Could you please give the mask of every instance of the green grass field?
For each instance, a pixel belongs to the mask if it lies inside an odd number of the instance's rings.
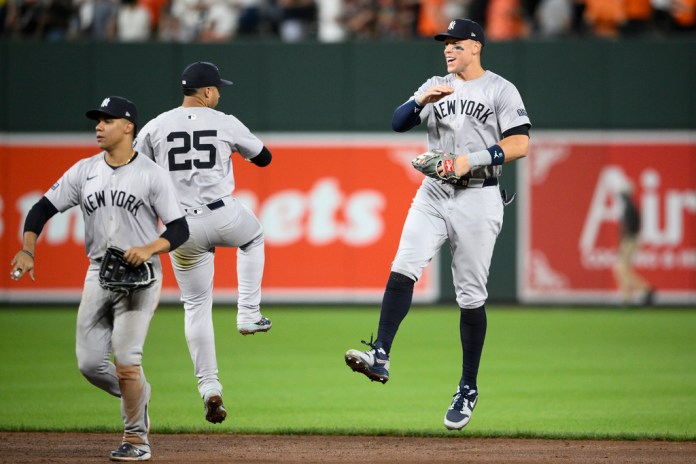
[[[266,307],[263,312],[275,322],[270,333],[244,337],[236,333],[234,308],[217,308],[214,313],[220,372],[229,419],[220,425],[206,423],[183,333],[183,309],[160,307],[153,321],[145,348],[144,368],[154,390],[150,410],[153,432],[292,433],[502,437],[590,438],[696,440],[696,311],[660,309],[644,310],[595,309],[535,309],[512,307],[491,307],[488,312],[489,328],[479,377],[480,397],[472,422],[463,432],[448,432],[441,423],[461,373],[457,309],[415,306],[402,325],[391,354],[391,380],[385,385],[370,382],[344,365],[343,354],[377,331],[378,308],[307,307]],[[3,359],[0,374],[0,431],[122,431],[117,400],[88,383],[77,370],[74,352],[75,308],[5,308],[0,311],[0,345]]]

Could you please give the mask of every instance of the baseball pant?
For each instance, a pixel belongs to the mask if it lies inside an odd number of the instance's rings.
[[[398,251],[390,269],[418,281],[425,268],[445,242],[449,240],[452,257],[452,271],[457,303],[462,309],[473,309],[484,305],[488,295],[486,286],[494,247],[503,222],[503,206],[499,189],[494,187],[470,188],[456,188],[449,184],[425,181],[419,189],[413,201],[404,225]]]
[[[103,289],[99,283],[99,263],[92,263],[88,269],[80,305],[78,310],[76,336],[76,353],[79,370],[93,384],[114,396],[121,398],[121,410],[125,428],[124,438],[133,443],[148,443],[148,428],[147,406],[150,398],[150,386],[147,382],[141,367],[143,348],[151,320],[158,305],[162,283],[161,274],[161,266],[159,260],[153,260],[155,271],[159,278],[151,287],[125,295]],[[110,361],[111,352],[119,368]]]
[[[202,398],[208,390],[223,391],[218,376],[212,315],[214,268],[214,247],[237,247],[238,308],[237,323],[256,322],[260,319],[261,284],[265,261],[263,231],[261,224],[250,209],[229,195],[223,199],[224,207],[212,210],[205,206],[188,209],[186,218],[189,225],[190,236],[187,242],[171,253],[173,266],[185,311],[185,334]]]

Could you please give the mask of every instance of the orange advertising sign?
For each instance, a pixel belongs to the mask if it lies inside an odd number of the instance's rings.
[[[425,146],[411,138],[378,138],[361,140],[306,136],[298,139],[263,138],[273,155],[273,162],[267,168],[259,168],[233,154],[236,185],[235,195],[253,209],[264,226],[266,250],[263,296],[264,302],[380,302],[408,208],[423,176],[410,167],[410,159],[425,150]],[[56,138],[45,136],[0,141],[2,164],[0,195],[2,259],[8,269],[0,278],[0,301],[78,301],[87,265],[84,249],[84,227],[79,207],[54,216],[43,230],[37,250],[36,282],[26,278],[14,283],[9,277],[9,262],[19,248],[24,219],[29,209],[68,168],[80,159],[99,151],[91,138]],[[216,250],[215,290],[217,302],[236,302],[236,249]],[[416,286],[414,301],[426,302],[438,299],[437,265],[431,265]],[[168,257],[163,257],[164,273],[163,301],[178,302],[178,291]]]
[[[620,230],[619,223],[622,207],[617,195],[617,188],[629,182],[634,186],[634,195],[641,217],[640,248],[634,259],[635,270],[656,289],[656,302],[660,304],[683,304],[696,306],[696,135],[679,132],[622,134],[575,133],[535,136],[529,156],[518,170],[521,213],[518,225],[518,288],[522,302],[535,303],[607,303],[620,301],[614,274]]]

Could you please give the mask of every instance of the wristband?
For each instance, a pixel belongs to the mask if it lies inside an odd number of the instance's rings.
[[[466,155],[468,159],[471,169],[483,166],[494,165],[502,165],[504,162],[505,156],[501,147],[496,144],[484,150],[470,153]]]
[[[505,159],[505,155],[503,149],[499,145],[495,144],[487,148],[487,150],[490,155],[491,161],[490,165],[502,165]]]
[[[26,254],[32,258],[33,259],[34,259],[34,255],[32,253],[25,249],[21,249],[20,251]]]

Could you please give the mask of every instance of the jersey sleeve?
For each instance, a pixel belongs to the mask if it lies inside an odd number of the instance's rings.
[[[499,95],[499,101],[497,110],[500,130],[503,133],[512,128],[523,125],[527,125],[531,126],[531,122],[529,118],[520,94],[516,87],[511,83],[508,82],[502,89]]]
[[[66,171],[63,175],[44,195],[55,207],[59,212],[63,212],[80,203],[80,194],[82,185],[84,184],[86,159],[78,162]]]
[[[173,183],[167,171],[157,165],[153,165],[152,183],[150,197],[150,203],[163,223],[165,224],[184,216],[184,212],[180,204],[179,198]]]
[[[228,115],[231,126],[232,149],[240,153],[246,160],[254,157],[260,153],[264,145],[262,141],[257,137],[240,121],[235,116]]]

